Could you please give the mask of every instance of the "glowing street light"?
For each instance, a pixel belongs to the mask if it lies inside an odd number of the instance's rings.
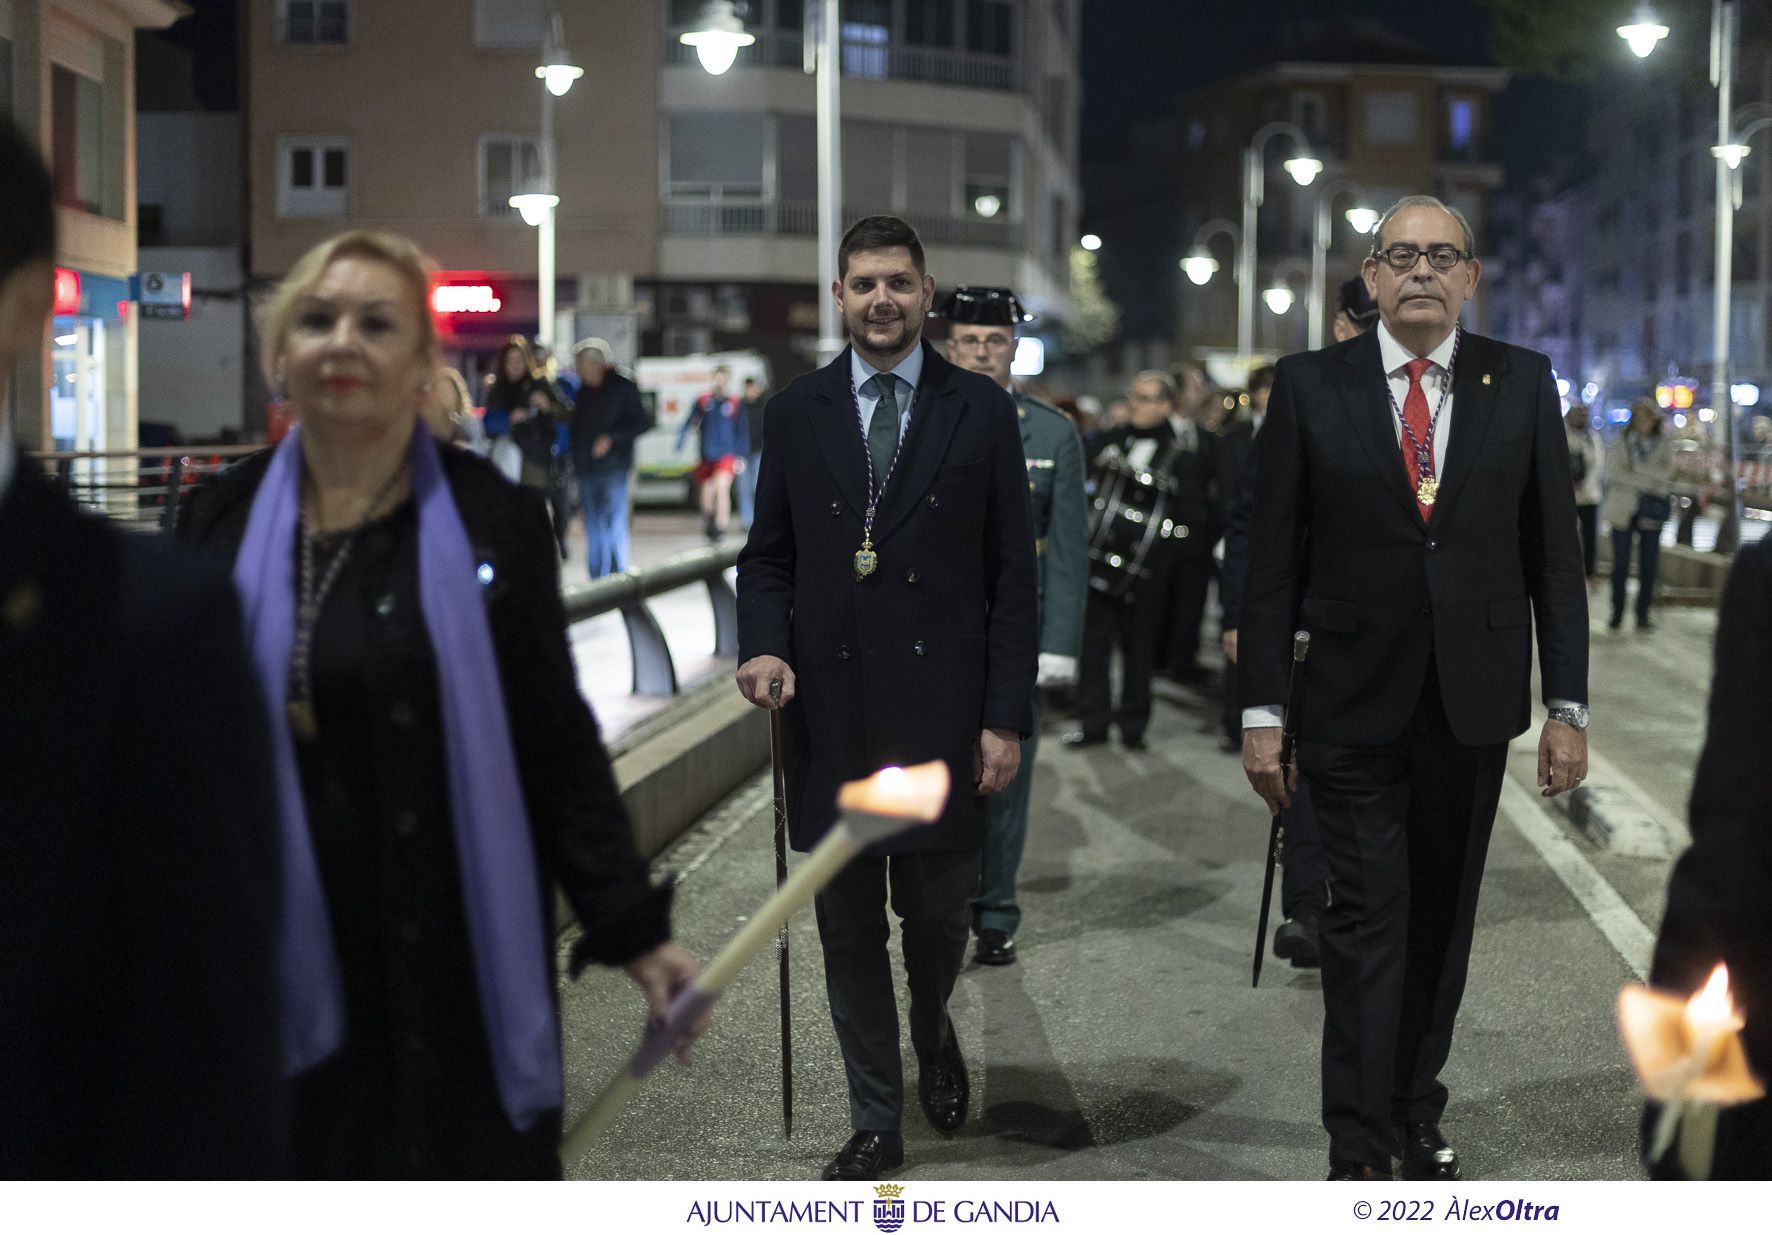
[[[1743,161],[1751,152],[1751,147],[1741,142],[1734,142],[1723,145],[1711,147],[1711,153],[1715,156],[1722,159],[1731,170],[1738,169]]]
[[[1366,207],[1353,207],[1346,211],[1344,217],[1357,233],[1364,235],[1370,233],[1376,226],[1380,218],[1380,212]]]
[[[549,193],[528,193],[511,196],[508,203],[518,210],[526,224],[539,227],[545,222],[550,212],[558,205],[560,200],[557,195]]]
[[[1084,250],[1092,252],[1099,251],[1102,247],[1102,241],[1099,235],[1091,233],[1082,236],[1079,243]]]
[[[1631,23],[1617,27],[1617,34],[1625,40],[1633,53],[1640,58],[1646,58],[1653,52],[1660,41],[1669,35],[1669,28],[1660,22],[1648,5],[1643,4]]]
[[[732,0],[708,0],[699,29],[688,31],[679,36],[681,42],[694,48],[704,69],[714,76],[723,75],[735,63],[739,50],[756,43],[756,36],[745,30],[743,23],[735,14]]]
[[[1282,166],[1292,177],[1297,184],[1302,187],[1309,186],[1324,169],[1324,164],[1316,158],[1307,156],[1299,156],[1284,161]]]
[[[1295,296],[1290,287],[1282,282],[1277,282],[1263,292],[1263,300],[1269,310],[1277,315],[1285,315],[1295,302]]]
[[[1181,267],[1191,282],[1198,286],[1205,286],[1220,267],[1219,262],[1207,253],[1195,252],[1180,262]]]

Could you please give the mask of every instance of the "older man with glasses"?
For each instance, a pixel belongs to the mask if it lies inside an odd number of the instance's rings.
[[[1382,218],[1362,274],[1381,315],[1377,330],[1331,347],[1282,359],[1258,451],[1257,492],[1240,635],[1245,773],[1272,812],[1287,805],[1301,770],[1315,805],[1331,886],[1320,929],[1325,1019],[1322,1065],[1322,1119],[1330,1135],[1330,1179],[1389,1178],[1394,1154],[1407,1180],[1461,1179],[1461,1162],[1438,1127],[1449,1095],[1440,1080],[1464,988],[1481,874],[1511,739],[1529,727],[1533,625],[1547,710],[1539,747],[1538,782],[1546,797],[1574,788],[1586,774],[1587,610],[1567,450],[1548,358],[1462,330],[1458,318],[1481,276],[1464,216],[1431,196],[1401,199]],[[1295,770],[1289,779],[1279,761],[1292,632],[1302,626],[1313,635]]]

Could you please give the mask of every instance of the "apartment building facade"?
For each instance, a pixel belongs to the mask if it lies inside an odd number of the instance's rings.
[[[0,0],[0,107],[37,140],[53,172],[58,211],[58,248],[53,344],[40,365],[26,365],[14,376],[10,398],[12,427],[28,449],[120,450],[136,446],[138,321],[131,308],[129,278],[136,272],[136,170],[133,39],[136,29],[163,29],[186,14],[185,6],[160,0]]]
[[[440,262],[443,282],[480,290],[453,299],[476,309],[443,315],[450,357],[473,373],[505,336],[537,329],[536,236],[506,201],[540,179],[540,86],[533,71],[551,12],[584,76],[555,106],[558,304],[572,327],[632,324],[631,354],[676,355],[751,346],[766,353],[779,379],[815,363],[818,316],[814,83],[803,71],[804,0],[749,0],[745,21],[758,40],[724,76],[709,76],[676,37],[699,22],[702,0],[253,0],[249,19],[247,132],[251,274],[260,288],[280,276],[309,245],[348,226],[386,227],[411,236]],[[843,6],[843,218],[898,212],[920,226],[938,282],[1012,284],[1053,322],[1068,312],[1068,261],[1077,221],[1078,0],[846,0]]]

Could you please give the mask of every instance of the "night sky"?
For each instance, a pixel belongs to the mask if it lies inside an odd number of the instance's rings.
[[[1487,63],[1491,57],[1488,17],[1470,0],[1195,0],[1084,0],[1082,60],[1085,96],[1083,119],[1084,154],[1105,149],[1127,126],[1167,110],[1176,96],[1195,86],[1235,74],[1277,58],[1273,35],[1283,22],[1371,17],[1444,57],[1467,63]],[[1511,178],[1541,168],[1553,155],[1581,148],[1592,90],[1534,79],[1515,79],[1502,97],[1498,119],[1502,154]]]

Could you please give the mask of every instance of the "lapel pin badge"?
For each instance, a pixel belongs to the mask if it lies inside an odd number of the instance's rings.
[[[0,624],[20,634],[33,625],[41,613],[43,599],[41,587],[34,581],[28,581],[18,585],[0,601]]]
[[[1491,385],[1491,375],[1486,373],[1482,375],[1482,384],[1486,386]]]

